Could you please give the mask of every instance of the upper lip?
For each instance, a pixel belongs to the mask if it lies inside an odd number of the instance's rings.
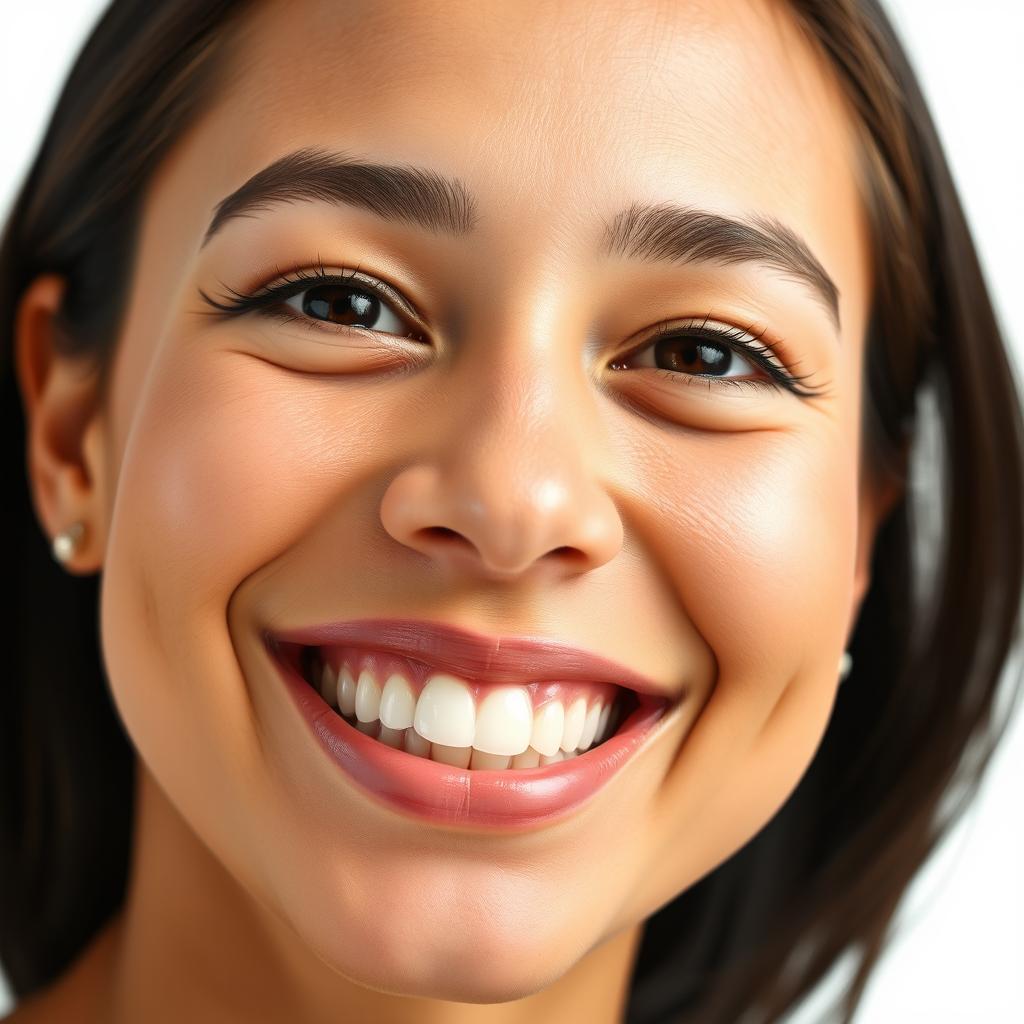
[[[506,684],[519,684],[536,681],[576,681],[613,683],[646,695],[675,701],[679,695],[656,681],[610,659],[553,639],[522,636],[492,637],[464,628],[438,622],[391,618],[350,620],[284,630],[264,630],[265,639],[307,646],[350,645],[406,656],[467,679]]]

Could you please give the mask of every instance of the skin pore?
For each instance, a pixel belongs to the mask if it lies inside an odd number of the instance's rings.
[[[18,310],[18,373],[30,426],[28,464],[38,516],[49,536],[80,518],[88,531],[69,571],[103,574],[100,627],[110,689],[140,758],[133,860],[126,907],[57,985],[16,1011],[15,1020],[73,1009],[80,1020],[418,1021],[448,1024],[620,1018],[644,919],[730,856],[772,818],[810,764],[833,707],[839,659],[866,589],[873,534],[896,495],[873,490],[860,465],[861,372],[871,273],[851,122],[837,88],[781,3],[655,0],[625,8],[609,0],[345,2],[259,3],[231,41],[234,70],[218,100],[174,148],[147,192],[133,280],[107,401],[97,402],[94,376],[52,352],[52,323],[63,283],[52,274],[36,279]],[[318,752],[259,641],[259,629],[383,615],[448,622],[486,633],[557,638],[631,665],[679,699],[646,748],[566,821],[513,835],[426,825],[373,802]],[[374,163],[413,165],[456,179],[476,198],[474,229],[454,236],[329,201],[272,204],[227,221],[202,245],[216,205],[267,165],[305,146]],[[643,261],[601,251],[608,225],[633,203],[677,203],[740,219],[772,217],[800,237],[838,289],[838,325],[808,280],[760,262]],[[420,318],[393,302],[379,331],[418,327],[421,342],[250,313],[216,319],[202,298],[256,290],[320,265],[390,284]],[[709,321],[772,342],[778,362],[818,395],[705,380],[652,359],[656,325]],[[728,376],[770,380],[755,360],[737,349]]]

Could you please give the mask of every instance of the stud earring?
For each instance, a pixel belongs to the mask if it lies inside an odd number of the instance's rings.
[[[74,554],[84,535],[85,525],[83,521],[77,521],[57,534],[52,543],[52,552],[54,559],[64,566]]]
[[[852,666],[852,656],[847,649],[841,656],[839,664],[839,678],[840,684],[847,676]]]

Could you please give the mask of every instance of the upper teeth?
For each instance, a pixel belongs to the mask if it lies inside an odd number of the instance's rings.
[[[378,678],[383,674],[367,663],[355,672],[346,658],[337,674],[326,661],[315,668],[322,697],[355,723],[360,730],[408,752],[464,767],[501,768],[533,767],[571,757],[608,737],[615,688],[606,685],[571,689],[566,701],[554,697],[534,709],[528,686],[501,685],[484,690],[478,706],[468,682],[447,673],[435,672],[428,674],[418,698],[409,679],[400,671],[388,672],[382,686]]]

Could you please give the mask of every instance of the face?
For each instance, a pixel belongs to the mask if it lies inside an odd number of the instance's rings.
[[[261,4],[235,34],[228,85],[165,161],[147,193],[136,266],[107,402],[89,427],[93,526],[101,536],[103,654],[117,708],[149,772],[214,855],[324,963],[369,988],[465,1001],[504,1001],[544,988],[604,940],[639,922],[712,870],[770,821],[808,767],[831,714],[839,659],[866,583],[866,556],[877,515],[860,477],[861,364],[871,274],[850,120],[837,90],[783,8],[747,2],[531,3],[474,4],[435,0],[347,4]],[[515,826],[410,813],[373,793],[330,758],[298,708],[263,635],[318,624],[386,617],[568,643],[629,667],[663,698],[662,713],[620,765],[576,808]],[[461,227],[386,216],[363,201],[270,202],[223,220],[202,245],[216,205],[272,162],[306,146],[370,163],[420,167],[464,187]],[[352,281],[299,285],[265,310],[218,316],[210,304],[320,273]],[[711,258],[727,217],[747,224],[744,258]],[[655,216],[623,216],[649,204],[661,211],[661,250],[630,251]],[[538,768],[554,779],[599,751]],[[527,688],[533,714],[563,691]],[[469,691],[478,717],[490,683],[481,676]],[[771,230],[785,231],[777,260],[762,255]],[[377,744],[324,704],[339,729]]]

